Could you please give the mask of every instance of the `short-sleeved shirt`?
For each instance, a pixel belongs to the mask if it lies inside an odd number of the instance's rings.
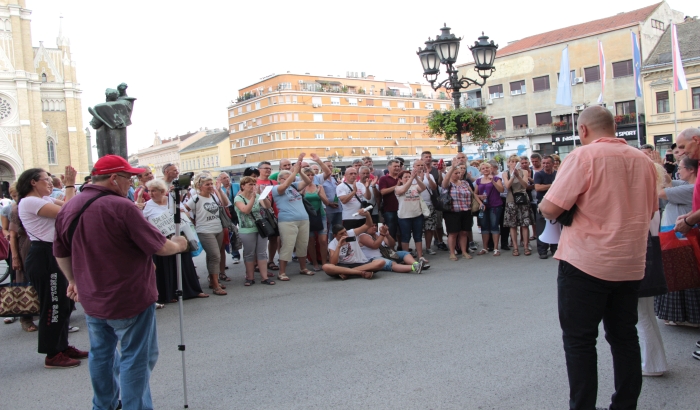
[[[335,202],[339,204],[339,208],[326,207],[326,214],[333,214],[342,212],[342,204],[337,198],[337,193],[336,191],[338,183],[335,177],[332,176],[327,179],[323,181],[322,186],[327,199],[331,202]]]
[[[383,195],[383,208],[384,212],[397,212],[399,208],[398,200],[394,192],[392,192]],[[379,180],[378,186],[380,190],[393,187],[398,184],[398,178],[394,178],[389,175],[383,175]]]
[[[666,225],[674,225],[678,216],[692,212],[692,204],[695,186],[681,180],[672,180],[672,186],[664,190],[668,201],[665,207],[663,219]]]
[[[21,199],[19,203],[19,216],[23,226],[29,237],[33,241],[53,242],[55,234],[55,219],[47,217],[39,216],[38,213],[43,206],[47,204],[54,204],[54,198],[47,196],[40,198],[32,196],[28,196]]]
[[[545,196],[550,203],[567,210],[577,206],[571,226],[565,227],[562,232],[555,258],[569,263],[587,274],[602,280],[611,281],[641,280],[644,276],[649,225],[653,214],[658,210],[658,199],[656,187],[657,174],[654,165],[645,154],[626,144],[625,140],[614,138],[600,138],[569,153],[560,167],[555,181]]]
[[[368,201],[364,196],[366,188],[361,182],[357,181],[356,182],[357,191],[347,203],[343,203],[342,216],[342,220],[363,220],[366,218],[360,215],[352,216],[353,213],[358,213],[361,207],[361,200]],[[352,191],[351,184],[342,181],[336,188],[336,194],[340,197],[347,195]]]
[[[426,204],[430,204],[431,200],[430,196],[432,191],[430,187],[430,181],[434,181],[434,177],[429,173],[425,173],[422,181],[426,187],[427,188],[420,193],[421,197],[426,203]],[[412,185],[416,185],[418,184],[416,180],[412,178]]]
[[[694,190],[692,206],[692,211],[694,212],[698,211],[699,208],[700,210],[700,179],[699,177],[696,181]]]
[[[404,194],[398,195],[395,190],[394,193],[399,203],[399,207],[397,216],[403,219],[412,218],[420,216],[422,212],[420,203],[421,195],[419,192],[419,186],[416,184],[410,186]]]
[[[292,184],[280,195],[278,192],[278,188],[273,188],[272,195],[279,210],[278,218],[279,222],[288,222],[308,220],[308,214],[305,209],[302,196]]]
[[[146,202],[150,200],[151,200],[150,194],[148,189],[144,186],[142,186],[138,188],[135,193],[135,198],[139,199],[138,198],[140,192],[143,191],[142,196],[143,201]]]
[[[497,176],[493,176],[493,181],[485,184],[482,183],[482,178],[479,178],[476,182],[478,195],[487,195],[488,204],[486,205],[489,207],[497,207],[503,205],[503,199],[500,193],[494,184],[497,181],[501,180],[501,178]]]
[[[363,264],[369,262],[369,259],[364,254],[358,241],[346,242],[339,251],[339,256],[338,263],[343,264],[355,264],[359,263]],[[338,240],[334,238],[329,244],[328,248],[330,252],[335,251],[338,246]],[[356,237],[354,230],[347,230],[347,237]]]
[[[469,188],[468,182],[464,181],[460,181],[460,184],[456,184],[450,181],[450,188],[446,189],[440,188],[443,193],[449,192],[452,199],[452,212],[471,211],[471,191]]]
[[[12,202],[9,202],[8,204],[0,206],[0,215],[5,217],[9,219],[10,217],[11,212],[12,208]]]
[[[207,198],[200,195],[194,195],[187,203],[187,207],[192,210],[194,215],[196,232],[201,233],[216,234],[221,233],[223,229],[219,215],[219,206],[212,196]]]
[[[101,186],[91,184],[86,186],[81,195],[70,200],[63,206],[56,219],[56,239],[53,246],[54,255],[58,258],[71,257],[73,273],[79,293],[81,304],[88,315],[101,319],[124,319],[136,316],[155,303],[158,297],[152,256],[165,245],[166,238],[144,218],[143,213],[129,200],[116,194]],[[84,212],[76,228],[72,243],[68,238],[67,231],[71,222],[87,201],[102,192],[110,193],[94,201]]]
[[[255,215],[260,213],[260,205],[259,203],[260,195],[256,194],[254,201],[255,203],[252,208],[250,213],[247,214],[243,212],[236,206],[235,209],[239,222],[239,233],[258,233],[257,227],[255,221]],[[233,203],[241,203],[245,205],[249,204],[249,200],[240,195],[236,195],[234,199]]]
[[[542,171],[536,172],[533,179],[535,184],[546,185],[552,184],[555,180],[558,171],[554,171],[550,174],[546,173],[543,169]],[[537,191],[536,194],[537,203],[541,202],[547,192],[548,191]]]

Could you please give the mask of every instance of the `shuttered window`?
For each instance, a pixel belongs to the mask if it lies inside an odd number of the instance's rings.
[[[657,92],[656,95],[657,113],[663,113],[670,112],[669,96],[669,92],[668,91],[664,91],[662,92]]]
[[[552,120],[551,112],[545,112],[543,113],[536,113],[536,122],[537,126],[542,126],[551,125],[553,121]]]
[[[550,88],[549,76],[547,75],[548,76],[536,77],[538,78],[533,78],[533,91],[535,92],[549,90]]]
[[[366,105],[367,106],[374,106],[374,100],[372,99],[365,99]]]
[[[332,114],[332,121],[341,121],[341,114]]]
[[[586,83],[598,81],[600,80],[600,71],[599,66],[596,66],[592,67],[584,68],[584,73],[585,81]]]
[[[506,127],[505,118],[501,118],[497,119],[493,119],[492,121],[493,123],[493,127],[492,125],[494,131],[505,131]]]
[[[348,116],[349,118],[347,119],[351,122],[358,122],[358,119],[359,115],[357,114],[349,114]]]
[[[634,74],[633,69],[633,63],[631,59],[626,61],[616,62],[612,63],[613,73],[613,78],[623,77],[626,76],[630,76]]]
[[[391,123],[392,121],[391,122],[391,117],[387,115],[383,116],[384,123]]]
[[[517,129],[518,128],[527,128],[528,126],[528,116],[526,115],[522,115],[520,116],[513,116],[513,127]]]
[[[510,84],[511,94],[512,95],[524,94],[526,90],[525,84],[525,80],[520,81],[511,82]]]
[[[367,122],[375,122],[375,116],[373,115],[367,115]]]
[[[489,86],[488,90],[489,92],[489,98],[494,99],[499,98],[503,98],[503,87],[502,83],[497,85]]]

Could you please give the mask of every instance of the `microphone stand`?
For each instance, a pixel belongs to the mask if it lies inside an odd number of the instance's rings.
[[[182,279],[182,274],[181,255],[179,252],[176,256],[177,282],[177,289],[175,293],[178,299],[180,330],[180,343],[177,350],[181,351],[182,359],[183,393],[184,391],[184,408],[188,409],[185,355],[184,326],[183,318],[184,314],[183,302]],[[173,181],[174,188],[175,210],[174,216],[175,232],[174,236],[180,236],[181,212],[180,208],[181,196],[181,188],[178,180],[177,179]]]

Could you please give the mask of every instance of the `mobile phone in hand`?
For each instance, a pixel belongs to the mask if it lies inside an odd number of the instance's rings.
[[[666,154],[666,161],[671,162],[675,161],[674,160],[673,154]]]
[[[346,238],[345,242],[354,242],[356,241],[356,237],[350,237]]]

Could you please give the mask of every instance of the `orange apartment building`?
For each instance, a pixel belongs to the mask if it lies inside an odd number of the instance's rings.
[[[331,157],[336,165],[349,165],[354,160],[370,155],[378,166],[384,166],[387,160],[399,156],[407,160],[415,158],[424,150],[430,150],[434,157],[452,158],[456,153],[456,146],[446,144],[442,138],[431,138],[426,131],[425,119],[432,110],[451,109],[452,103],[444,91],[435,92],[426,84],[375,80],[371,75],[348,73],[346,77],[288,74],[267,76],[260,81],[239,90],[239,95],[235,103],[228,107],[232,165],[224,170],[237,173],[264,160],[270,161],[274,166],[283,158],[295,159],[302,152],[308,154],[314,152],[323,158]]]

